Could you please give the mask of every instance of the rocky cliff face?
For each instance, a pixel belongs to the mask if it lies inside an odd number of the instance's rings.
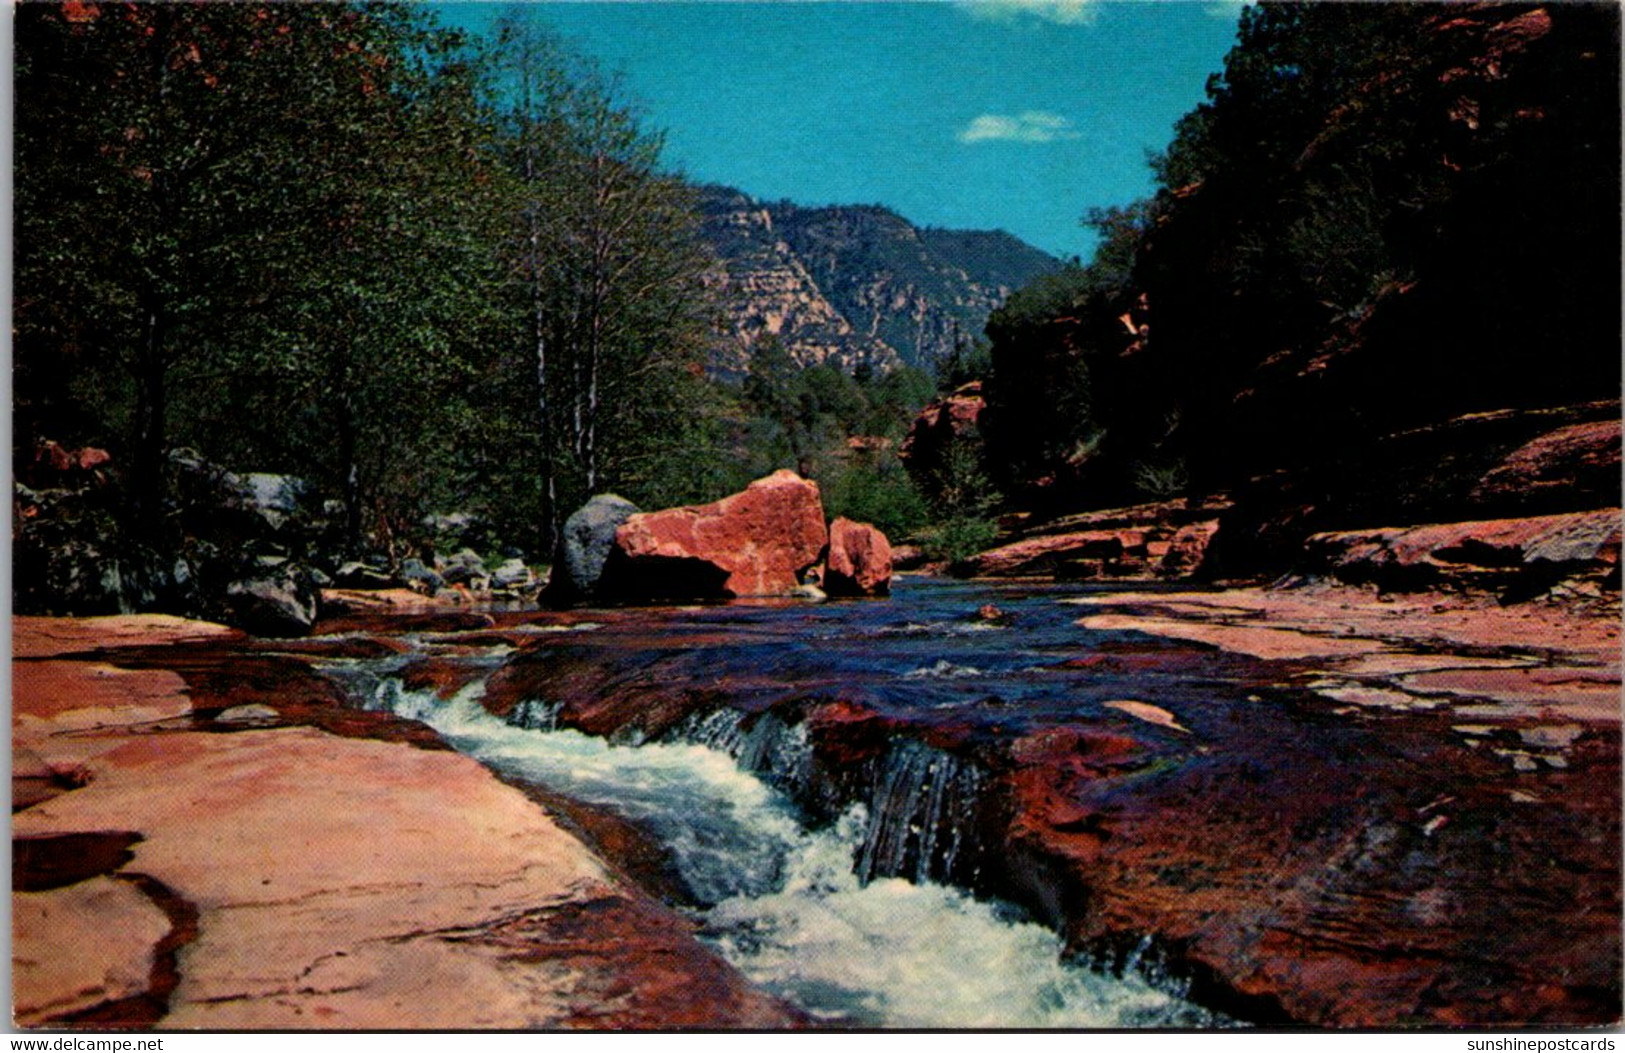
[[[981,333],[988,314],[1015,288],[1061,265],[1058,260],[1004,232],[922,229],[880,206],[805,208],[787,202],[765,203],[731,188],[711,186],[701,190],[702,231],[720,258],[713,280],[722,288],[729,336],[712,361],[717,373],[738,374],[747,370],[751,348],[768,335],[777,337],[800,366],[831,363],[850,370],[865,364],[885,371],[904,363],[931,371],[962,341],[967,345]]]

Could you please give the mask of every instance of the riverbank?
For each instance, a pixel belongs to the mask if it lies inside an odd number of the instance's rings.
[[[14,618],[14,1012],[17,1025],[239,1029],[773,1028],[795,1026],[797,1015],[751,987],[694,938],[691,925],[611,869],[531,800],[473,760],[451,752],[429,729],[384,715],[345,710],[333,687],[296,661],[256,655],[246,636],[220,627],[158,615],[88,619]]]

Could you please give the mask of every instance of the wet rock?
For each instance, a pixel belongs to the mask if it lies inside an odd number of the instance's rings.
[[[892,553],[887,537],[871,525],[838,517],[830,524],[828,554],[826,560],[822,589],[831,596],[864,596],[883,595],[888,592],[892,569]]]
[[[1014,623],[1014,616],[993,604],[984,604],[975,612],[974,620],[991,625],[1002,626],[1007,626]]]
[[[543,599],[556,607],[591,599],[597,594],[606,561],[614,545],[617,529],[639,510],[632,502],[612,493],[595,496],[568,517],[562,530]]]
[[[631,515],[618,530],[599,585],[601,592],[627,599],[692,599],[790,595],[817,561],[828,539],[818,486],[785,469],[753,483],[744,491],[714,503]]]
[[[227,708],[218,713],[214,719],[216,723],[231,725],[259,725],[276,722],[279,718],[278,711],[269,706],[261,704],[246,704]]]
[[[108,678],[94,662],[48,661],[57,675],[16,686],[17,744],[53,770],[91,759],[95,779],[13,816],[29,890],[14,893],[14,1012],[27,1024],[221,1029],[659,1027],[794,1027],[800,1017],[753,988],[693,938],[692,925],[628,885],[526,797],[477,763],[451,752],[422,725],[340,707],[337,696],[306,701],[320,681],[299,660],[219,650],[122,648],[123,658],[153,667]],[[251,700],[256,691],[275,692],[284,721],[327,717],[322,726],[244,727],[233,735],[153,726],[140,705],[116,703],[117,692],[148,678],[177,681],[179,668],[198,706],[272,707]],[[87,637],[85,626],[24,619],[19,639],[30,653],[51,653]],[[174,952],[184,942],[184,983],[178,983]],[[70,872],[39,859],[51,845]],[[127,620],[97,622],[126,639]],[[93,740],[74,731],[87,723],[100,729]],[[84,718],[64,724],[64,703]]]

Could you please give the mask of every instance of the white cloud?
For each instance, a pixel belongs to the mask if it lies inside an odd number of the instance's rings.
[[[972,16],[983,20],[1010,21],[1022,16],[1029,16],[1061,24],[1092,24],[1097,16],[1096,0],[970,0],[959,5]]]
[[[1041,143],[1078,138],[1079,134],[1068,119],[1052,112],[1042,111],[1028,111],[1017,115],[984,114],[975,118],[958,133],[958,139],[965,143],[1003,141]]]
[[[1210,17],[1223,20],[1238,20],[1243,7],[1247,6],[1246,0],[1215,0],[1215,2],[1204,3],[1202,7],[1203,13]]]

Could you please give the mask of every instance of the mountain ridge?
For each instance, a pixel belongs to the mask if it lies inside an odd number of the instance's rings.
[[[746,373],[753,349],[766,338],[776,338],[800,367],[830,363],[849,372],[864,367],[884,372],[906,365],[932,372],[960,346],[969,346],[980,336],[987,317],[1014,289],[1065,264],[1005,231],[920,227],[884,205],[803,206],[787,200],[764,201],[732,187],[708,183],[697,188],[702,236],[719,258],[710,282],[723,296],[726,336],[713,358],[712,369],[723,376]]]

